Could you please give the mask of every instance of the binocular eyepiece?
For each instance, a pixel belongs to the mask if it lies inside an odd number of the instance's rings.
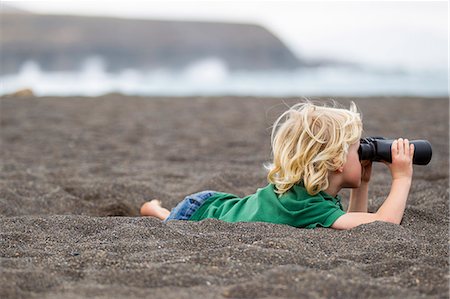
[[[359,158],[361,160],[381,161],[392,162],[391,147],[394,140],[388,140],[382,137],[368,137],[360,139],[360,146],[358,150]],[[426,165],[430,162],[432,155],[432,148],[430,143],[426,140],[413,140],[409,142],[414,145],[414,149],[413,164],[420,165]]]

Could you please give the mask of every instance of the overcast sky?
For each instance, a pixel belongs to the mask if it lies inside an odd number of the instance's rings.
[[[34,12],[45,13],[114,16],[129,18],[146,18],[257,23],[263,25],[275,34],[299,55],[310,57],[318,57],[337,58],[374,65],[378,67],[434,69],[446,69],[448,65],[448,1],[402,1],[398,2],[384,1],[356,1],[352,2],[330,1],[166,1],[79,1],[1,1],[13,6]]]

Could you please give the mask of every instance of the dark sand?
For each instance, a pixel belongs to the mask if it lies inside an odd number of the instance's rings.
[[[365,135],[429,139],[435,152],[430,166],[416,166],[413,185],[401,226],[378,222],[343,231],[322,228],[309,230],[264,223],[227,223],[215,220],[196,222],[173,221],[166,225],[156,219],[137,217],[140,205],[145,201],[157,197],[170,209],[187,194],[209,188],[245,196],[266,185],[264,163],[270,160],[270,127],[275,118],[286,108],[281,99],[227,98],[191,98],[157,99],[110,95],[96,98],[1,99],[0,253],[0,298],[350,298],[449,298],[448,227],[449,99],[387,98],[370,98],[354,99],[364,115]],[[369,211],[375,211],[387,196],[390,186],[390,173],[384,165],[375,163],[369,195]],[[343,191],[345,208],[349,191]]]

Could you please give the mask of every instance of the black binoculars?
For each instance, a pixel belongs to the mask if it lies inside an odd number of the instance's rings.
[[[360,139],[360,146],[358,150],[359,158],[361,160],[381,161],[392,162],[391,150],[391,146],[394,140],[388,140],[382,137],[368,137]],[[420,165],[426,165],[430,162],[432,155],[432,148],[430,143],[426,140],[413,140],[408,143],[414,144],[414,149],[413,164]]]

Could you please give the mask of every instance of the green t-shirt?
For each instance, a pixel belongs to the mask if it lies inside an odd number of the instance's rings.
[[[329,227],[341,216],[345,214],[342,208],[339,196],[333,197],[322,191],[315,195],[308,194],[305,188],[302,184],[296,184],[288,191],[280,197],[274,191],[274,185],[270,184],[263,188],[259,188],[256,193],[242,198],[237,197],[236,195],[220,192],[208,198],[202,206],[193,214],[189,220],[198,221],[208,218],[213,218],[229,222],[266,222],[289,225],[302,228],[313,228],[318,226]]]

